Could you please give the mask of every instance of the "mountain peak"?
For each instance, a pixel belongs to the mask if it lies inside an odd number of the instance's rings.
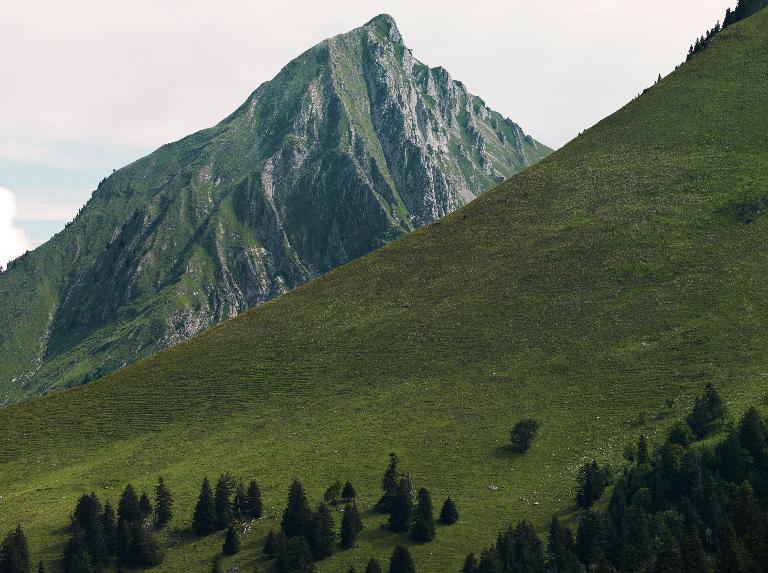
[[[366,28],[376,28],[386,36],[390,40],[395,43],[402,44],[403,41],[395,20],[391,15],[383,13],[375,17],[366,23],[363,27]]]

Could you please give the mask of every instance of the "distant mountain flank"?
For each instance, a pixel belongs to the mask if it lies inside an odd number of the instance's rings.
[[[494,111],[441,68],[431,68],[414,59],[391,16],[381,15],[356,30],[321,42],[288,64],[274,79],[261,85],[237,111],[215,126],[163,147],[106,178],[75,220],[44,246],[12,263],[0,279],[0,405],[31,398],[65,386],[80,384],[174,344],[278,295],[448,213],[550,153],[512,121]]]

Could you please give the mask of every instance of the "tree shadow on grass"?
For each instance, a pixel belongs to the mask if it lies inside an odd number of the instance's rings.
[[[525,456],[525,452],[522,452],[516,449],[512,445],[509,444],[505,445],[496,447],[493,451],[493,455],[495,458],[506,459],[516,459]]]

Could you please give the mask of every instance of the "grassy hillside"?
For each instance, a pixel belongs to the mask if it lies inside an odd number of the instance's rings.
[[[245,552],[224,562],[249,568],[258,563],[266,529],[276,525],[291,478],[299,476],[315,502],[333,479],[352,479],[366,508],[375,502],[388,451],[398,451],[404,468],[439,501],[450,493],[460,506],[461,524],[440,530],[434,543],[412,548],[420,571],[457,571],[466,550],[487,544],[501,526],[524,516],[543,526],[553,512],[569,512],[577,465],[589,456],[618,464],[623,446],[643,432],[653,437],[685,412],[705,381],[714,380],[736,414],[745,403],[764,402],[768,369],[768,318],[763,308],[768,295],[768,216],[768,91],[768,12],[763,12],[720,33],[711,47],[635,101],[547,159],[450,216],[181,345],[88,386],[0,411],[0,530],[19,522],[28,528],[37,556],[50,560],[60,551],[66,517],[78,494],[92,490],[114,500],[126,482],[149,488],[161,472],[177,495],[178,516],[163,571],[205,571],[222,538],[194,540],[185,535],[201,477],[228,471],[262,482],[268,516],[244,538]],[[342,571],[373,556],[383,558],[401,538],[377,527],[384,519],[367,511],[359,547],[319,564],[320,571]],[[531,416],[542,420],[541,435],[529,453],[515,456],[505,446],[508,429],[518,419]]]

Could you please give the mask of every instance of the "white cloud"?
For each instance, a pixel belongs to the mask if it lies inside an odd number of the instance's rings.
[[[0,186],[0,266],[4,267],[8,262],[16,258],[32,247],[32,242],[23,231],[15,226],[15,221],[17,214],[16,199],[13,192]]]

